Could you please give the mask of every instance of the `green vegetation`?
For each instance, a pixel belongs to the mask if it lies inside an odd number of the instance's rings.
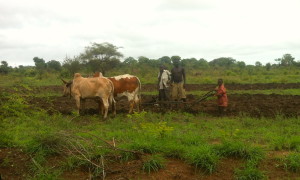
[[[287,119],[280,116],[273,119],[264,118],[258,119],[243,116],[218,118],[205,115],[194,115],[186,113],[169,112],[162,114],[147,112],[135,113],[131,115],[120,114],[106,121],[99,120],[99,116],[64,116],[58,113],[50,116],[45,111],[32,109],[26,102],[26,96],[21,96],[22,92],[16,88],[14,94],[2,93],[0,104],[0,147],[19,147],[31,156],[31,168],[32,172],[31,179],[53,179],[59,178],[63,171],[83,167],[89,169],[94,177],[102,176],[104,169],[103,162],[108,159],[122,162],[136,159],[137,155],[143,157],[143,163],[142,170],[148,173],[164,168],[168,157],[180,159],[192,165],[198,170],[208,173],[214,173],[219,167],[220,161],[225,158],[238,158],[246,162],[243,166],[235,170],[235,178],[240,179],[263,179],[267,177],[265,173],[258,168],[260,163],[266,158],[265,154],[272,150],[286,150],[294,153],[281,160],[283,167],[294,172],[299,172],[300,133],[299,129],[300,123],[299,118],[291,118]],[[52,169],[47,164],[47,159],[57,155],[62,156],[65,160]],[[0,165],[5,167],[9,162],[9,158]],[[28,88],[29,92],[33,90],[24,84],[21,88]],[[109,141],[113,141],[114,145],[110,145]],[[110,157],[120,157],[115,159]]]
[[[143,171],[148,172],[146,173],[155,172],[163,168],[164,168],[165,159],[161,155],[157,154],[156,155],[152,155],[146,158],[145,162],[143,164],[143,168],[142,166]]]
[[[294,154],[289,154],[288,156],[283,159],[284,165],[284,167],[288,170],[295,172],[300,172],[300,154],[298,153],[292,153]]]

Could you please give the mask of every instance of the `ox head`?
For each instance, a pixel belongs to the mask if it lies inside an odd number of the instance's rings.
[[[64,84],[63,83],[63,87],[64,91],[63,89],[63,95],[64,97],[69,96],[71,97],[71,86],[73,82],[71,81],[68,82],[62,79],[60,80],[62,80]]]

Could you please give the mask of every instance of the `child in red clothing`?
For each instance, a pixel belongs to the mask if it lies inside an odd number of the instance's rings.
[[[215,97],[216,95],[218,99],[217,99],[219,115],[221,116],[224,115],[224,114],[226,110],[227,105],[228,107],[228,100],[226,92],[226,89],[223,82],[223,79],[218,79],[218,85],[215,90],[216,90],[216,92]]]

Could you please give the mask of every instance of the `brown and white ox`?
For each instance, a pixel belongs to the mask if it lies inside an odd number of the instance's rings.
[[[135,105],[136,105],[138,113],[140,111],[141,93],[141,83],[138,77],[132,75],[126,74],[117,76],[109,77],[107,78],[113,83],[114,87],[114,96],[116,100],[119,98],[123,97],[125,96],[129,102],[129,113],[132,113]],[[101,72],[96,72],[94,75],[94,77],[103,77]]]
[[[73,81],[67,82],[63,80],[64,84],[64,96],[71,96],[75,99],[78,112],[79,114],[80,108],[80,101],[83,101],[83,107],[82,107],[84,110],[84,103],[86,99],[94,99],[98,101],[99,105],[99,109],[105,120],[107,117],[109,105],[110,104],[114,107],[112,107],[114,115],[116,114],[116,104],[113,96],[114,88],[113,84],[112,83],[109,79],[103,77],[91,78],[86,78],[82,77],[80,73],[76,73],[75,72]]]

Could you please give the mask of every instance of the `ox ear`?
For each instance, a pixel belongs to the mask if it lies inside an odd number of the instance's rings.
[[[66,81],[62,79],[61,79],[65,85],[66,83],[67,85],[67,81]]]

